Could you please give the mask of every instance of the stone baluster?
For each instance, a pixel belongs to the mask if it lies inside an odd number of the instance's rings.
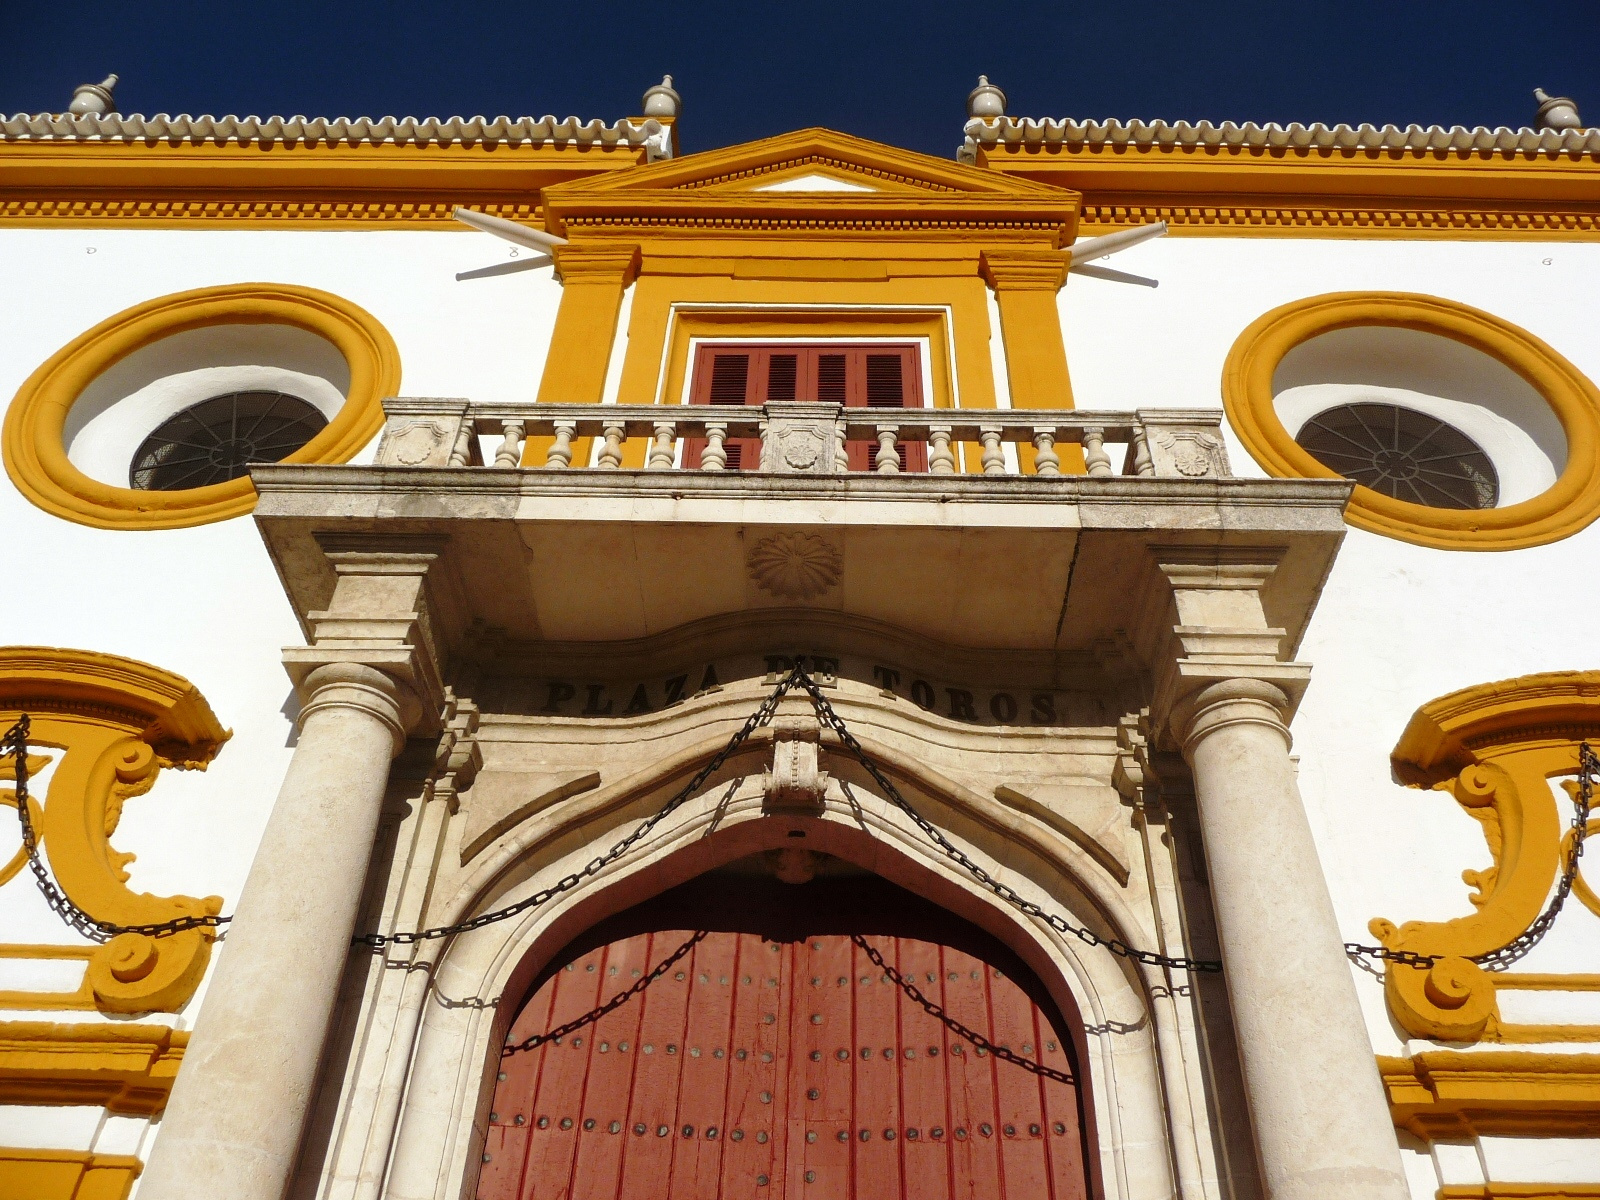
[[[1104,431],[1099,428],[1086,428],[1083,432],[1083,441],[1087,474],[1094,478],[1105,478],[1114,475],[1113,466],[1109,455],[1104,448]]]
[[[880,424],[876,426],[878,446],[875,469],[876,473],[890,475],[900,473],[899,457],[897,448],[898,426]]]
[[[998,426],[980,426],[979,438],[983,448],[981,459],[982,472],[987,475],[1005,474],[1005,459],[1001,444],[1003,429]]]
[[[845,422],[842,416],[834,423],[834,473],[849,473],[849,466]]]
[[[238,1200],[282,1200],[293,1175],[363,897],[392,761],[411,732],[436,732],[443,695],[425,621],[423,580],[436,554],[399,552],[330,552],[337,580],[328,610],[309,614],[317,631],[313,646],[286,649],[284,658],[301,700],[296,747],[245,884],[139,1186],[151,1200],[179,1200],[215,1196]]]
[[[1135,476],[1148,477],[1155,475],[1154,465],[1151,456],[1146,431],[1142,425],[1133,430],[1133,472]]]
[[[621,422],[609,422],[604,427],[604,443],[598,458],[598,468],[608,470],[614,470],[620,468],[622,461],[622,443],[626,428]]]
[[[1033,443],[1035,450],[1035,461],[1036,473],[1041,476],[1060,476],[1060,459],[1054,448],[1056,437],[1056,430],[1048,427],[1035,427],[1033,431]]]
[[[654,436],[645,469],[656,470],[670,470],[674,466],[676,434],[676,422],[672,420],[658,420],[653,423]]]
[[[1267,1200],[1404,1200],[1408,1195],[1394,1130],[1324,875],[1297,785],[1287,722],[1293,696],[1305,689],[1309,667],[1276,661],[1284,630],[1269,627],[1259,594],[1276,567],[1256,552],[1213,550],[1158,550],[1160,567],[1173,586],[1176,614],[1172,638],[1177,649],[1157,693],[1170,699],[1170,727],[1190,766],[1230,1006]]]
[[[956,470],[956,459],[951,445],[953,430],[948,426],[929,426],[929,473],[943,475],[954,474]]]
[[[467,466],[471,462],[473,442],[475,433],[470,420],[463,420],[449,456],[448,465],[453,468]]]
[[[727,422],[715,421],[708,421],[705,426],[707,444],[701,455],[701,469],[709,471],[722,471],[726,469],[727,457],[725,442],[727,431]]]
[[[553,470],[570,468],[573,451],[573,441],[576,435],[577,425],[576,421],[564,420],[554,423],[555,434],[553,443],[547,453],[546,468]]]
[[[505,469],[515,468],[520,464],[525,427],[522,420],[508,420],[503,422],[503,440],[497,451],[494,464],[496,468]]]

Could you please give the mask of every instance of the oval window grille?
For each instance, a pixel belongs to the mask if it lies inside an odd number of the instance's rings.
[[[130,486],[136,489],[170,491],[221,483],[245,475],[250,463],[277,462],[304,446],[329,423],[320,409],[297,397],[274,391],[243,391],[213,397],[192,406],[162,422],[141,444],[130,468]]]
[[[1490,509],[1498,504],[1499,478],[1488,455],[1469,436],[1442,420],[1414,410],[1381,403],[1357,403],[1330,408],[1307,421],[1296,437],[1298,444],[1332,470],[1388,497],[1438,508],[1463,509]]]

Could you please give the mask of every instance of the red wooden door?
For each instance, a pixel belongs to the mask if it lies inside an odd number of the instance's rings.
[[[838,403],[848,407],[921,407],[923,403],[916,345],[872,344],[867,345],[778,343],[769,345],[701,346],[697,352],[690,403],[762,406],[770,402],[807,401]],[[754,470],[759,468],[759,439],[729,439],[725,442],[728,470]],[[850,471],[875,470],[878,443],[853,439],[846,446]],[[927,471],[927,443],[913,440],[898,445],[901,470],[920,472]],[[683,465],[691,470],[700,467],[705,439],[686,439]]]
[[[828,933],[775,942],[749,932],[709,932],[653,984],[594,1023],[554,1043],[504,1058],[492,1106],[479,1200],[672,1200],[736,1196],[792,1200],[940,1200],[1077,1200],[1088,1196],[1078,1094],[1063,1037],[1023,983],[966,950],[922,937]],[[510,1035],[514,1042],[559,1025],[626,991],[695,934],[686,928],[632,934],[588,949],[550,974],[521,1010]],[[1038,1074],[987,1052],[916,1002],[866,953],[869,946],[951,1018],[1050,1072]]]

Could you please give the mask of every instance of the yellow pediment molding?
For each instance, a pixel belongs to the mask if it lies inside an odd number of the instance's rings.
[[[190,1035],[163,1025],[12,1021],[0,1023],[0,1103],[11,1105],[97,1105],[123,1115],[152,1115],[163,1111]]]
[[[575,240],[627,231],[633,236],[790,236],[802,230],[809,236],[935,240],[1023,240],[1058,247],[1071,241],[1076,229],[1079,196],[1068,190],[909,151],[830,130],[814,128],[546,188],[543,194],[547,229]],[[819,176],[834,183],[814,188],[783,186]]]
[[[155,924],[180,917],[214,915],[221,910],[221,897],[154,896],[129,889],[127,865],[134,856],[110,845],[126,801],[152,789],[162,769],[205,769],[229,737],[196,687],[178,675],[134,660],[89,651],[43,647],[0,647],[0,727],[8,727],[23,712],[30,717],[30,768],[35,771],[58,758],[43,795],[31,788],[29,810],[58,886],[90,918],[120,926]],[[192,995],[210,958],[212,931],[192,928],[164,938],[126,932],[89,949],[82,1002],[77,994],[3,994],[7,1007],[77,1007],[86,1003],[107,1012],[177,1011]],[[39,948],[10,946],[7,957],[40,957]],[[32,881],[19,870],[10,873],[10,886],[29,886]],[[9,761],[0,767],[0,780],[15,780],[15,767]],[[0,802],[16,807],[15,791],[0,791]]]
[[[1585,1053],[1554,1053],[1523,1051],[1466,1051],[1436,1050],[1409,1057],[1377,1056],[1394,1124],[1426,1141],[1493,1135],[1540,1137],[1571,1137],[1591,1134],[1600,1120],[1600,1055]]]

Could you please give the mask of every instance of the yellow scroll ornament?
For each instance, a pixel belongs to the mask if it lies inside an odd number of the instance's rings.
[[[163,768],[204,769],[228,737],[198,689],[181,677],[137,661],[94,652],[42,647],[0,647],[0,726],[7,727],[24,711],[31,719],[30,745],[37,750],[61,752],[45,796],[30,795],[30,816],[59,887],[89,917],[118,925],[154,924],[186,916],[213,915],[220,911],[222,898],[160,897],[128,889],[126,865],[134,855],[115,850],[110,843],[126,800],[150,790]],[[86,980],[96,1008],[108,1012],[176,1011],[189,999],[204,973],[214,937],[212,930],[195,929],[160,938],[124,933],[92,950]],[[26,871],[21,857],[4,864],[3,879]],[[30,754],[30,768],[41,768],[49,758]],[[15,791],[7,788],[0,801],[15,807]],[[14,779],[14,765],[7,763],[6,779]]]

